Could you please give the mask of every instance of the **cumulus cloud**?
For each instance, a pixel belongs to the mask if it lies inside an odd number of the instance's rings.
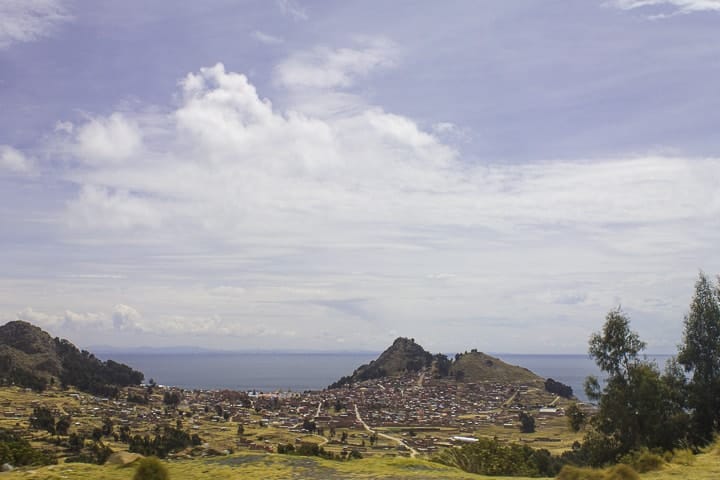
[[[33,168],[33,161],[20,151],[8,145],[0,145],[0,170],[4,170],[15,173],[29,173]]]
[[[93,119],[60,132],[60,150],[75,152],[81,162],[70,162],[66,179],[79,187],[66,207],[67,240],[147,254],[128,270],[153,277],[139,284],[131,273],[123,290],[135,307],[120,305],[106,318],[120,333],[139,329],[171,335],[201,335],[224,340],[237,335],[272,341],[295,334],[322,348],[323,330],[343,331],[347,342],[359,348],[384,345],[392,328],[417,338],[449,344],[474,328],[478,338],[509,338],[507,328],[521,327],[535,339],[545,335],[542,319],[579,318],[566,333],[586,341],[589,319],[599,319],[617,303],[618,291],[630,298],[665,297],[679,310],[678,284],[691,287],[698,251],[714,251],[720,238],[720,159],[647,154],[606,158],[551,160],[516,163],[470,161],[444,139],[458,127],[444,123],[427,130],[412,119],[351,98],[352,107],[312,113],[290,101],[282,110],[262,96],[246,76],[217,64],[188,74],[180,82],[175,109],[151,119],[142,110]],[[337,61],[346,79],[279,83],[294,92],[300,84],[332,94],[351,88],[357,79],[386,63],[362,60],[363,68]],[[79,132],[92,131],[116,144],[115,130],[131,131],[137,143],[119,158],[85,154]],[[678,311],[642,304],[641,313],[666,322]],[[326,50],[322,66],[339,50]],[[440,335],[435,327],[440,319],[447,328]],[[316,50],[292,58],[315,58]]]
[[[141,315],[135,308],[122,304],[115,305],[115,307],[111,317],[113,326],[117,330],[140,330],[140,325]]]
[[[109,324],[107,316],[102,313],[94,313],[90,312],[78,313],[70,310],[66,310],[60,314],[49,314],[34,310],[30,307],[28,307],[17,313],[16,319],[29,322],[47,329],[55,330],[60,329],[70,331],[77,331],[88,328],[95,329],[99,329],[106,328]]]
[[[127,119],[123,114],[114,113],[108,117],[100,117],[94,118],[77,129],[75,151],[77,157],[87,163],[93,164],[105,162],[118,163],[134,155],[141,149],[142,143],[141,133],[136,123],[132,120]],[[67,124],[60,128],[67,131]]]
[[[339,48],[317,47],[311,50],[294,54],[279,64],[275,70],[275,80],[280,85],[293,88],[344,88],[352,86],[357,79],[368,75],[376,69],[389,67],[395,64],[398,56],[398,46],[392,41],[382,38],[359,39],[357,48]]]
[[[0,5],[0,49],[7,48],[13,44],[23,42],[30,42],[49,35],[62,23],[71,19],[64,6],[62,1],[58,0],[4,0]]]

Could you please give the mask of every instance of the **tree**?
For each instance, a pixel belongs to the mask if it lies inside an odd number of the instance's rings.
[[[33,413],[30,418],[30,424],[33,429],[45,430],[49,433],[54,434],[56,433],[55,426],[56,425],[54,416],[51,410],[46,407],[41,406],[33,408]]]
[[[607,374],[606,383],[602,389],[596,377],[587,377],[585,388],[589,398],[598,401],[598,412],[592,421],[592,430],[586,436],[585,445],[594,464],[615,460],[618,456],[641,447],[671,449],[684,440],[684,412],[674,388],[676,379],[671,372],[662,377],[656,365],[640,360],[639,355],[645,345],[636,333],[630,330],[628,317],[618,309],[608,313],[602,332],[591,335],[589,352],[603,372]]]
[[[589,353],[600,369],[615,378],[626,380],[629,370],[640,362],[638,355],[645,348],[646,344],[640,340],[638,334],[629,330],[629,318],[619,308],[608,312],[602,332],[592,334],[590,340]]]
[[[177,407],[177,406],[181,401],[181,397],[179,393],[174,391],[165,391],[163,397],[163,403],[173,408]]]
[[[704,273],[700,272],[699,277],[695,285],[695,292],[690,305],[690,312],[685,316],[683,339],[678,356],[678,361],[691,376],[688,402],[692,413],[692,434],[696,443],[705,444],[711,442],[713,433],[720,427],[720,292],[717,287],[714,288]]]
[[[133,479],[134,480],[168,480],[169,476],[168,471],[164,464],[156,457],[149,457],[139,460]]]
[[[112,434],[113,430],[114,424],[111,418],[106,416],[103,420],[103,424],[101,429],[104,436],[109,436]]]
[[[573,403],[565,409],[565,414],[568,420],[568,424],[570,428],[573,432],[579,432],[585,424],[586,420],[586,414],[578,407],[577,403]]]
[[[56,422],[55,429],[57,435],[61,435],[65,436],[68,435],[68,431],[71,425],[71,416],[63,416]]]
[[[535,420],[532,416],[525,412],[521,412],[519,415],[519,419],[521,423],[520,428],[522,433],[535,433]]]

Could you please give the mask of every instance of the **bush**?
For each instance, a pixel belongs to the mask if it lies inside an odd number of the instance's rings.
[[[639,480],[640,478],[639,474],[630,466],[626,464],[618,464],[608,470],[604,477],[604,480]]]
[[[691,449],[678,449],[673,451],[670,461],[674,463],[687,466],[691,465],[695,462],[696,458]]]
[[[665,462],[663,456],[653,453],[648,450],[643,450],[630,453],[624,456],[620,459],[620,463],[632,466],[637,472],[644,473],[661,469]]]
[[[163,463],[157,457],[148,457],[139,460],[133,480],[169,480],[169,475],[167,469]]]
[[[624,464],[619,464],[605,471],[596,469],[575,467],[568,465],[564,466],[556,478],[559,480],[639,480],[639,475],[631,466]]]
[[[605,476],[602,471],[589,468],[582,468],[566,465],[561,470],[556,478],[559,480],[605,480]]]

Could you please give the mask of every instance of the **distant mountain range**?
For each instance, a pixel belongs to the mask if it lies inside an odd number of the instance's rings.
[[[376,378],[397,376],[410,372],[417,372],[426,368],[434,378],[444,378],[464,382],[497,382],[508,383],[543,382],[542,378],[525,368],[508,364],[499,359],[475,350],[456,354],[452,359],[443,354],[433,354],[427,351],[412,339],[400,337],[376,359],[357,368],[352,375],[343,377],[328,387],[332,389]]]
[[[48,385],[57,383],[68,386],[72,385],[80,390],[99,395],[112,397],[116,395],[119,387],[140,384],[145,375],[123,364],[111,360],[101,361],[88,351],[81,350],[67,340],[53,337],[40,328],[24,321],[12,321],[0,327],[0,382],[5,385],[13,384],[43,391]]]

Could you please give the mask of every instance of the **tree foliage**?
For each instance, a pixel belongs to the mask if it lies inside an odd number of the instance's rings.
[[[520,425],[520,429],[522,433],[535,433],[535,418],[526,412],[520,412],[519,415]]]
[[[587,415],[580,409],[576,402],[567,407],[565,411],[565,415],[568,420],[568,424],[570,428],[573,432],[579,432],[585,424],[587,419]]]
[[[695,286],[695,291],[690,306],[690,310],[684,320],[684,333],[677,360],[691,376],[688,403],[692,413],[692,429],[694,441],[701,444],[709,443],[712,439],[713,434],[720,426],[720,292],[718,287],[714,287],[706,275],[701,272]]]
[[[596,465],[615,460],[621,455],[643,447],[669,450],[684,442],[687,432],[687,416],[676,390],[677,379],[672,371],[663,376],[654,364],[640,359],[639,355],[645,346],[636,333],[630,330],[629,319],[620,309],[608,313],[602,331],[591,336],[589,352],[600,368],[607,376],[603,389],[596,378],[590,376],[586,382],[586,393],[589,398],[598,401],[599,410],[592,422],[593,431],[586,438],[585,453],[590,462]]]
[[[568,385],[562,383],[551,378],[549,378],[544,382],[545,390],[549,392],[549,393],[553,393],[559,396],[564,398],[569,399],[573,397],[573,389]]]
[[[538,450],[525,445],[511,444],[504,444],[495,439],[479,438],[477,442],[464,445],[458,448],[445,449],[432,459],[443,464],[456,467],[468,472],[483,475],[518,476],[555,476],[559,471],[563,462],[557,457],[552,456],[547,450]]]

